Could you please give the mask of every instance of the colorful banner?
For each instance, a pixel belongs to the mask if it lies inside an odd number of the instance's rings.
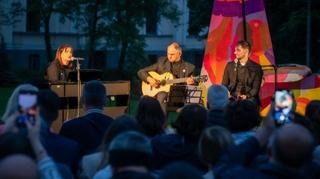
[[[317,75],[311,75],[310,69],[304,66],[300,65],[291,64],[285,67],[277,68],[277,86],[275,86],[275,62],[271,39],[263,0],[215,0],[212,13],[208,36],[201,73],[203,75],[208,75],[209,80],[205,84],[207,87],[212,84],[221,84],[222,79],[225,66],[227,62],[235,59],[234,52],[235,45],[237,41],[245,39],[252,44],[252,52],[250,58],[261,65],[264,71],[263,83],[260,90],[261,110],[261,114],[265,115],[268,110],[275,88],[282,89],[291,89],[295,96],[297,103],[297,113],[304,114],[305,107],[310,100],[315,99],[320,99],[320,77]]]
[[[243,5],[241,0],[216,0],[214,3],[206,47],[201,74],[207,74],[209,78],[207,85],[214,84],[221,84],[224,69],[227,62],[235,58],[234,53],[235,44],[240,40],[245,39],[244,31],[246,31],[247,40],[252,44],[252,53],[250,58],[261,65],[270,65],[275,63],[267,20],[263,0],[245,0]],[[245,28],[243,27],[245,22]],[[243,12],[244,9],[244,16]]]

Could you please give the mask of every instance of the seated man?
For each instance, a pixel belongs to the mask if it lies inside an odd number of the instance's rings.
[[[138,75],[141,80],[150,84],[151,87],[157,88],[160,86],[159,79],[156,79],[151,76],[150,76],[149,72],[153,71],[161,75],[162,74],[166,72],[170,72],[175,78],[182,78],[189,77],[191,78],[187,78],[185,82],[189,85],[193,84],[194,82],[191,76],[193,73],[195,66],[189,63],[184,61],[181,57],[182,53],[182,50],[179,44],[175,42],[172,42],[167,48],[167,57],[160,57],[160,58],[157,63],[154,64],[150,66],[144,68],[138,71]],[[160,91],[162,92],[157,93],[155,97],[157,98],[160,103],[163,110],[166,111],[166,107],[164,102],[167,97],[168,93],[164,92]]]
[[[251,48],[251,46],[249,42],[242,40],[237,43],[235,49],[234,53],[236,57],[236,60],[227,64],[224,71],[223,79],[222,84],[226,86],[232,98],[238,100],[238,99],[242,100],[246,99],[252,101],[257,104],[259,104],[259,92],[262,79],[263,73],[261,66],[249,59]]]

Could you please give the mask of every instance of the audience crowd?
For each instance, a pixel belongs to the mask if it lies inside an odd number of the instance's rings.
[[[81,99],[84,114],[77,118],[65,121],[58,133],[52,131],[53,124],[59,115],[60,99],[53,91],[40,89],[30,84],[23,84],[16,87],[9,99],[0,124],[0,179],[7,179],[73,179],[105,179],[109,178],[118,179],[128,178],[133,179],[174,179],[178,178],[191,179],[202,178],[206,179],[221,178],[320,178],[320,100],[311,101],[307,106],[304,117],[297,114],[288,122],[277,126],[274,117],[274,105],[272,101],[267,117],[259,117],[259,107],[251,101],[245,100],[234,101],[229,99],[228,89],[221,85],[213,85],[208,88],[207,104],[187,104],[178,112],[177,119],[169,124],[167,120],[167,114],[156,99],[146,96],[140,97],[136,116],[123,115],[114,119],[106,114],[103,109],[107,99],[107,92],[103,84],[99,81],[94,80],[86,83],[83,88]],[[28,108],[23,108],[22,104],[27,105],[31,98],[25,97],[21,99],[21,93],[36,94],[36,103]]]

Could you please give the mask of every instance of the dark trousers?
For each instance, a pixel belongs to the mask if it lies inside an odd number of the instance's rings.
[[[156,96],[156,98],[159,102],[164,113],[166,116],[167,111],[166,113],[166,102],[168,95],[168,93],[166,92],[159,92]]]

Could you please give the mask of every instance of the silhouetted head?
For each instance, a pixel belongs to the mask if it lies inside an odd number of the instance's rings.
[[[203,130],[206,128],[207,124],[207,112],[205,108],[204,107],[197,104],[191,104],[183,107],[176,120],[173,124],[173,126],[177,131],[177,133],[183,136],[187,139],[195,141],[199,141],[198,140]]]
[[[208,105],[209,109],[225,109],[229,101],[228,90],[225,86],[221,85],[213,85],[209,87],[208,91],[208,95],[207,99],[208,101]]]
[[[298,124],[290,123],[292,124],[287,124],[278,129],[273,135],[270,141],[269,146],[269,150],[271,154],[271,161],[273,161],[281,164],[291,168],[300,168],[305,164],[311,161],[313,149],[314,149],[314,141],[313,137],[309,131],[304,127]]]
[[[102,108],[106,102],[107,93],[105,87],[102,83],[101,81],[96,80],[93,80],[86,82],[83,88],[82,101],[86,108]]]
[[[182,49],[178,43],[176,42],[174,42],[170,44],[167,48],[167,57],[170,62],[177,62],[181,60],[182,50]]]
[[[148,136],[155,136],[155,135],[163,133],[166,121],[165,116],[158,100],[152,97],[147,96],[143,96],[139,101],[138,110],[136,115],[136,119],[138,123],[142,128],[143,132]]]
[[[39,111],[41,118],[49,125],[47,126],[51,126],[52,122],[56,120],[58,116],[60,104],[60,100],[57,94],[50,90],[40,90],[38,94],[38,101]]]
[[[1,160],[0,165],[0,178],[5,179],[36,179],[40,177],[38,171],[38,167],[35,161],[29,157],[25,155],[19,154],[16,154],[8,156]]]
[[[227,124],[227,128],[233,133],[240,132],[248,131],[257,126],[258,127],[260,115],[259,117],[259,112],[256,105],[252,102],[248,100],[239,100],[237,101],[231,101],[228,105],[226,109],[225,115],[225,119]]]
[[[209,164],[215,164],[226,148],[230,145],[234,143],[234,141],[231,133],[226,129],[222,127],[216,126],[208,128],[202,133],[202,134],[199,141],[199,153],[201,158]]]

